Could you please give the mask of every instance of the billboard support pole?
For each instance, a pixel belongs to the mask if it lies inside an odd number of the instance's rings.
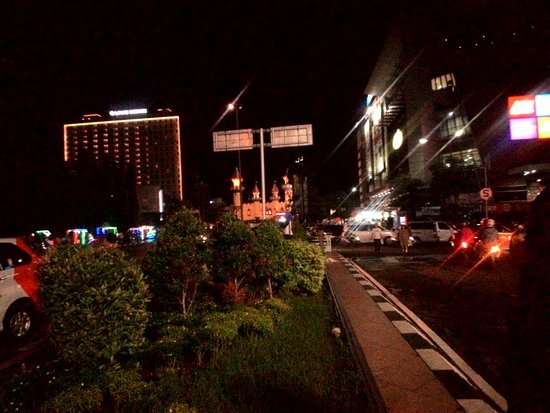
[[[266,220],[266,205],[265,182],[265,168],[264,145],[264,130],[262,127],[260,130],[260,140],[261,174],[261,184],[262,190],[261,188],[262,198],[262,220]]]

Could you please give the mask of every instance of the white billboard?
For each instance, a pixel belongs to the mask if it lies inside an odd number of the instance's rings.
[[[213,132],[213,144],[215,152],[220,151],[242,150],[253,149],[253,140],[252,129],[242,129],[240,130],[234,130]]]
[[[271,147],[274,148],[313,145],[312,127],[311,123],[306,125],[302,125],[279,127],[274,127],[270,128],[271,134]]]

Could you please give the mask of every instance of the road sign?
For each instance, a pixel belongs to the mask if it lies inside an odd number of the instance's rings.
[[[491,189],[491,188],[486,187],[488,188],[482,188],[479,193],[479,195],[481,199],[486,201],[493,197],[493,193]]]
[[[240,129],[242,130],[218,131],[213,133],[213,144],[215,152],[221,151],[244,150],[253,149],[253,138],[252,129]]]
[[[313,145],[312,127],[311,123],[306,125],[300,125],[280,127],[274,127],[270,128],[271,136],[271,148],[291,147]]]

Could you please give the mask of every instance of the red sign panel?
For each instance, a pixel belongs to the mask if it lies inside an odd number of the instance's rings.
[[[535,103],[535,95],[527,95],[525,96],[514,96],[508,98],[508,114],[509,118],[534,117],[536,112]]]

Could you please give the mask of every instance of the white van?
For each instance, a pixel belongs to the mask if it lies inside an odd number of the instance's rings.
[[[411,221],[409,224],[412,236],[416,242],[450,242],[453,235],[459,231],[451,224],[443,221]]]

